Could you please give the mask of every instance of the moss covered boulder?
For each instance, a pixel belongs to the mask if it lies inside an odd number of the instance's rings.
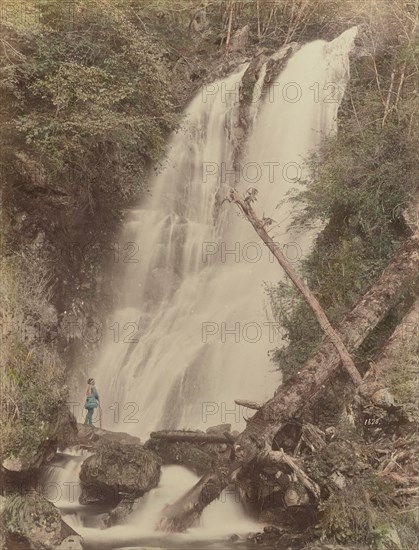
[[[161,472],[161,460],[156,453],[137,444],[123,444],[116,442],[105,442],[96,449],[95,453],[84,461],[81,468],[80,477],[82,484],[82,494],[79,501],[83,504],[87,504],[97,502],[111,504],[115,506],[124,498],[134,499],[143,495],[158,485]]]
[[[1,512],[1,529],[5,550],[12,550],[26,549],[35,550],[54,550],[62,545],[65,540],[73,540],[73,549],[82,547],[82,539],[76,532],[63,521],[59,512],[46,498],[35,491],[30,491],[24,494],[18,493],[11,494],[4,499]]]

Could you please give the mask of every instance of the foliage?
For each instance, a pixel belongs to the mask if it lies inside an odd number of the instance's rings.
[[[51,2],[29,2],[23,15],[20,2],[9,3],[7,15],[2,21],[2,56],[0,62],[0,85],[4,101],[1,110],[4,146],[1,151],[2,185],[6,194],[7,243],[12,252],[20,249],[24,243],[41,234],[56,285],[53,298],[56,304],[63,301],[63,292],[74,292],[83,285],[78,274],[92,275],[92,266],[98,267],[93,256],[86,254],[79,258],[81,266],[57,256],[65,243],[76,242],[82,245],[105,242],[121,219],[123,208],[144,194],[147,175],[151,167],[158,169],[164,158],[167,134],[178,126],[178,117],[173,108],[173,93],[168,64],[164,59],[165,50],[157,44],[153,33],[145,33],[134,9],[140,2],[120,2],[116,4],[103,0],[92,0],[86,4],[81,0],[69,3]]]
[[[406,327],[406,337],[402,343],[392,355],[390,359],[395,367],[391,369],[389,381],[391,390],[399,403],[417,403],[417,390],[414,381],[418,379],[419,369],[419,344],[416,337],[417,327]]]
[[[398,511],[397,516],[397,528],[402,544],[402,548],[417,548],[418,544],[419,520],[418,508],[413,507]]]
[[[45,340],[44,336],[49,326],[55,322],[54,311],[48,302],[49,296],[48,280],[40,267],[35,270],[33,265],[22,259],[18,262],[15,258],[15,262],[1,261],[2,279],[0,285],[0,306],[2,326],[2,352],[0,360],[2,399],[2,428],[0,444],[2,460],[8,456],[30,459],[35,457],[43,444],[52,435],[65,402],[67,388],[63,382],[63,373],[58,355]]]
[[[414,548],[417,537],[417,510],[413,507],[417,499],[410,500],[405,497],[395,497],[395,486],[404,487],[397,478],[393,479],[383,473],[386,462],[382,462],[382,448],[386,449],[389,460],[397,456],[401,449],[410,457],[400,461],[397,472],[401,478],[412,476],[416,472],[415,449],[417,445],[417,390],[415,381],[417,377],[417,351],[416,326],[402,327],[398,339],[392,341],[392,348],[380,360],[380,367],[398,404],[404,407],[395,416],[381,411],[373,412],[376,419],[381,412],[384,421],[372,444],[367,433],[360,428],[364,415],[359,411],[355,413],[358,423],[356,427],[349,421],[347,414],[336,413],[340,419],[335,428],[334,436],[326,446],[316,451],[306,460],[305,471],[323,487],[322,502],[320,507],[319,536],[330,541],[367,543],[383,550],[394,550],[398,548]],[[336,473],[345,483],[344,487],[335,485],[332,476]],[[392,422],[398,424],[395,435],[391,426]],[[336,414],[325,425],[335,422]]]
[[[417,382],[419,374],[419,344],[417,336],[418,329],[417,325],[411,326],[402,326],[402,335],[400,344],[390,355],[388,360],[391,365],[388,378],[388,384],[396,400],[403,408],[404,417],[412,424],[413,429],[417,429],[419,421],[419,405],[417,393]]]
[[[353,74],[340,113],[340,124],[338,136],[325,140],[320,150],[306,161],[311,175],[290,200],[296,205],[295,223],[303,227],[321,224],[324,228],[320,234],[311,253],[301,266],[301,272],[333,323],[338,323],[359,297],[378,277],[387,263],[410,232],[403,213],[410,206],[417,191],[418,171],[417,152],[419,148],[418,129],[414,115],[417,108],[416,91],[405,79],[405,73],[417,74],[417,64],[407,25],[402,39],[398,42],[390,38],[380,57],[373,60],[361,58],[353,63]],[[298,370],[319,341],[319,334],[313,321],[313,316],[294,289],[282,284],[268,289],[277,320],[284,326],[289,346],[272,351],[272,356],[288,379]],[[381,41],[383,28],[370,27],[371,33],[377,32]],[[392,92],[396,78],[398,93]]]
[[[320,527],[323,538],[344,542],[356,542],[373,543],[377,538],[375,530],[377,526],[388,523],[390,519],[389,510],[393,488],[389,483],[375,475],[364,475],[358,477],[341,490],[333,491],[327,500],[320,507],[321,514]]]

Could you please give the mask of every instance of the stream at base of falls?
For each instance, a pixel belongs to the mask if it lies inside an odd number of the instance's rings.
[[[210,504],[202,515],[199,526],[193,527],[183,534],[168,534],[156,531],[155,526],[164,507],[182,495],[195,484],[199,477],[182,466],[163,466],[159,484],[136,502],[133,512],[124,524],[103,528],[102,520],[111,509],[105,506],[79,504],[78,500],[81,493],[79,475],[81,464],[90,454],[76,449],[68,449],[58,454],[46,469],[43,479],[43,493],[60,511],[65,522],[83,537],[85,548],[93,550],[111,550],[148,547],[165,549],[174,548],[214,548],[221,549],[250,547],[246,540],[248,534],[263,530],[263,525],[251,519],[245,515],[235,493],[223,492],[219,499]]]

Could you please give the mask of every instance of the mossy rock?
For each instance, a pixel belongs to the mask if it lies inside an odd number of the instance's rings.
[[[35,491],[30,491],[24,494],[13,493],[5,499],[1,515],[1,525],[4,535],[5,549],[10,550],[24,549],[37,550],[55,550],[65,538],[72,536],[81,540],[77,533],[63,521],[59,512],[46,498]]]
[[[125,445],[114,442],[102,443],[95,453],[83,462],[80,474],[83,490],[79,501],[83,504],[94,502],[109,503],[116,506],[122,498],[128,495],[132,498],[139,497],[158,485],[161,472],[161,460],[157,454],[141,445]]]

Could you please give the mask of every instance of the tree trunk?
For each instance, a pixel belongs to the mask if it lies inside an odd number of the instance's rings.
[[[260,13],[260,9],[259,0],[256,0],[257,18],[257,24],[258,40],[259,44],[261,41],[261,30]]]
[[[265,224],[257,216],[251,205],[252,195],[249,194],[244,200],[234,188],[230,190],[230,199],[239,206],[262,240],[272,253],[293,283],[297,287],[312,310],[325,334],[330,338],[339,353],[343,365],[348,372],[356,386],[362,383],[362,379],[345,346],[340,335],[332,326],[317,299],[292,266],[282,253],[279,247],[265,229]]]
[[[158,528],[167,532],[181,532],[193,525],[200,516],[205,507],[218,497],[229,482],[229,473],[228,464],[206,474],[194,486],[174,504],[166,506],[163,512]]]
[[[225,55],[228,56],[229,52],[231,36],[232,23],[233,13],[234,4],[234,0],[230,0],[229,11],[229,16],[227,33],[225,47]]]
[[[165,508],[160,526],[168,530],[181,531],[191,526],[198,517],[207,504],[218,497],[223,489],[234,480],[241,467],[251,462],[263,451],[269,450],[276,434],[285,423],[300,416],[304,407],[313,402],[314,398],[322,391],[322,387],[336,374],[340,366],[340,357],[334,344],[325,340],[317,351],[294,378],[278,388],[276,393],[249,421],[245,429],[238,438],[234,447],[235,455],[233,460],[203,477],[190,491],[175,503]],[[352,352],[358,349],[368,335],[388,313],[403,292],[407,290],[417,279],[419,271],[419,229],[406,242],[399,253],[388,265],[375,285],[368,290],[337,328],[348,351]]]
[[[150,438],[155,439],[166,440],[176,442],[206,443],[221,443],[230,444],[234,443],[235,439],[230,433],[223,434],[219,433],[208,433],[177,430],[172,431],[165,431],[153,432],[150,434]]]

